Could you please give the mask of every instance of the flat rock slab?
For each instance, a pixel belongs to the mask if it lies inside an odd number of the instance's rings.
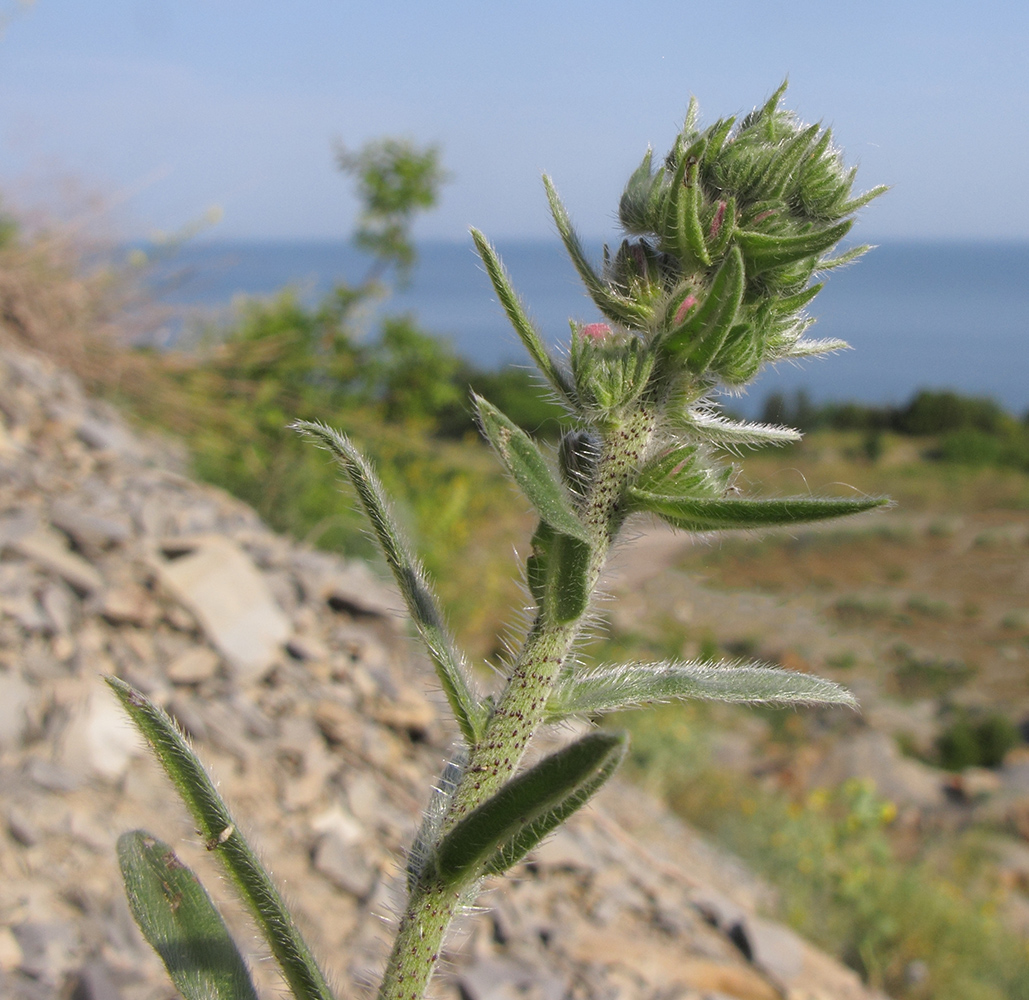
[[[46,526],[41,526],[12,542],[11,547],[18,553],[60,577],[82,594],[91,594],[101,589],[104,583],[102,576],[90,563],[70,550],[63,535]]]
[[[194,615],[207,637],[241,681],[256,680],[266,672],[291,634],[290,622],[276,603],[263,577],[242,549],[229,538],[212,535],[170,540],[158,547],[153,560],[160,582],[167,591]]]

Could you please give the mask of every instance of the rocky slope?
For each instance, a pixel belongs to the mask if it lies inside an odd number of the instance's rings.
[[[113,848],[120,832],[143,826],[172,843],[223,905],[265,996],[281,994],[282,984],[155,763],[145,756],[100,677],[121,675],[163,704],[191,736],[245,829],[264,854],[341,995],[368,994],[389,944],[389,914],[398,901],[405,845],[454,738],[424,663],[395,612],[400,600],[364,565],[310,551],[270,532],[250,509],[217,490],[189,481],[174,446],[138,437],[108,408],[86,398],[73,378],[35,355],[0,350],[0,994],[13,1000],[156,1000],[174,996],[161,967],[135,930],[121,892]],[[435,994],[467,1000],[657,999],[668,1000],[858,1000],[872,996],[850,972],[784,928],[758,916],[769,890],[638,791],[617,783],[463,920],[451,941]]]

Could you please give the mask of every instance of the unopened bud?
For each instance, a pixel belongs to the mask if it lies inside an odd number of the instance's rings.
[[[712,239],[716,238],[721,228],[725,216],[727,205],[727,201],[719,201],[714,217],[712,219],[709,230],[709,238]]]
[[[697,302],[697,298],[690,293],[682,302],[676,311],[674,318],[674,322],[677,326],[683,322],[687,314]]]

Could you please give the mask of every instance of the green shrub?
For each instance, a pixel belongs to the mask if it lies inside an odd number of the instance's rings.
[[[939,765],[951,771],[958,771],[971,766],[990,768],[999,767],[1008,751],[1020,742],[1020,737],[1017,727],[1005,716],[994,712],[977,719],[963,713],[938,736],[936,744]]]

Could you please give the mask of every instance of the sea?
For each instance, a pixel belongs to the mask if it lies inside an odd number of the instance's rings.
[[[879,404],[901,404],[920,388],[951,389],[970,395],[991,397],[1020,417],[1029,410],[1029,243],[915,242],[894,241],[877,246],[854,264],[831,273],[809,310],[818,320],[807,336],[845,339],[852,348],[829,357],[768,368],[743,396],[724,400],[733,411],[754,417],[769,393],[805,391],[814,403],[849,400]],[[219,334],[247,297],[269,297],[288,287],[312,305],[342,280],[358,283],[366,273],[370,262],[347,243],[326,241],[206,242],[152,250],[153,265],[146,272],[151,295],[170,311],[158,339],[169,346]],[[411,313],[423,328],[447,340],[456,352],[481,368],[528,364],[528,358],[506,319],[470,242],[426,242],[419,245],[418,259],[408,286],[395,289],[363,318],[364,336],[372,336],[382,314]],[[546,340],[560,353],[569,338],[569,318],[586,323],[600,318],[557,239],[547,241],[500,241],[498,250],[527,309]]]

